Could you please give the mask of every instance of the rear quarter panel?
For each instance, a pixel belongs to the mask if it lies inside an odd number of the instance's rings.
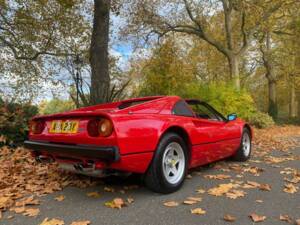
[[[153,152],[159,139],[160,131],[166,122],[164,119],[159,118],[159,115],[143,114],[126,114],[122,115],[118,115],[113,117],[113,122],[119,148],[121,155],[140,153],[147,152]]]
[[[174,126],[183,128],[188,132],[192,132],[193,125],[190,119],[188,118],[181,117],[169,115],[153,114],[134,114],[130,115],[126,114],[124,115],[120,115],[113,117],[113,121],[120,151],[121,154],[130,154],[146,152],[153,152],[156,148],[163,133],[169,128]]]

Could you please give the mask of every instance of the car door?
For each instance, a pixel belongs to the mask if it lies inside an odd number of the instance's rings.
[[[205,164],[219,159],[224,158],[230,155],[235,151],[237,142],[237,138],[239,137],[239,126],[235,125],[235,123],[229,122],[219,113],[209,105],[206,103],[198,101],[187,102],[193,111],[196,116],[191,119],[195,127],[194,131],[195,133],[193,136],[195,145],[193,151],[195,162],[197,164]]]

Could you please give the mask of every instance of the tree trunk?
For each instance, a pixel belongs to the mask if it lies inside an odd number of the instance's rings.
[[[265,48],[261,46],[260,51],[261,49],[265,70],[266,68],[266,77],[268,81],[268,89],[269,93],[268,100],[268,113],[273,119],[277,119],[278,113],[277,99],[276,84],[276,77],[275,73],[273,60],[272,58],[271,39],[270,32],[267,31],[265,35],[266,35],[266,37]]]
[[[239,68],[239,60],[237,56],[233,55],[229,56],[227,56],[230,68],[230,73],[231,79],[233,82],[233,83],[237,90],[240,90],[240,85],[241,87],[240,83]]]
[[[295,84],[295,80],[294,76],[291,76],[290,81],[290,105],[289,116],[292,120],[293,119],[297,117],[297,102],[296,97]]]
[[[276,85],[276,81],[272,79],[270,79],[267,75],[268,83],[268,87],[269,95],[268,112],[270,116],[274,119],[277,119],[278,114],[277,99]]]
[[[109,22],[110,4],[110,0],[94,0],[94,11],[93,28],[91,41],[90,52],[91,76],[90,104],[98,104],[102,103],[107,102],[107,97],[109,93],[110,78],[109,73],[108,49],[109,35]]]

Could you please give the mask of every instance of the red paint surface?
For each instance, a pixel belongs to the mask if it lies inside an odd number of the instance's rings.
[[[190,167],[193,167],[205,164],[224,158],[228,157],[235,153],[240,143],[242,130],[245,124],[242,120],[238,119],[234,121],[227,122],[213,121],[191,117],[172,115],[172,109],[174,105],[180,98],[176,96],[168,96],[166,97],[151,97],[135,99],[134,100],[148,100],[148,102],[122,109],[118,109],[118,105],[132,101],[131,100],[87,107],[64,113],[36,117],[32,120],[42,120],[46,121],[46,126],[42,133],[38,135],[30,133],[29,139],[37,141],[47,141],[61,143],[84,144],[89,144],[103,146],[118,146],[121,156],[119,161],[109,164],[101,162],[97,162],[100,167],[140,173],[144,173],[147,169],[151,161],[157,145],[162,135],[169,129],[173,127],[179,128],[186,132],[188,136],[190,156]],[[112,135],[108,137],[90,137],[86,131],[88,120],[95,118],[100,118],[103,117],[108,118],[113,122],[114,128]],[[48,133],[50,124],[53,119],[58,119],[65,120],[70,119],[79,121],[79,129],[77,134],[52,134]],[[94,160],[92,159],[80,159],[83,160]]]

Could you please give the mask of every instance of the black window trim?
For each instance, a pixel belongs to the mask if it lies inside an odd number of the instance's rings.
[[[220,122],[226,122],[227,120],[223,115],[210,105],[207,103],[206,102],[195,99],[186,99],[185,101],[188,105],[191,104],[201,104],[208,108],[208,109],[213,112],[212,113],[216,115],[217,118],[221,118],[223,120],[219,120],[215,122]],[[194,110],[193,113],[194,115]]]

